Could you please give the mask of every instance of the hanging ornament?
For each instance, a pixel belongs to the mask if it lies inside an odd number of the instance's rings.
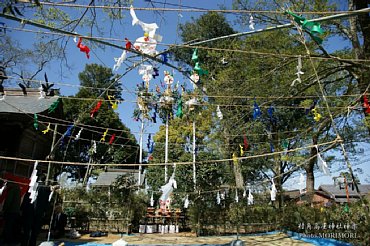
[[[158,75],[159,77],[159,72],[158,68],[154,67],[153,68],[152,77],[155,79]]]
[[[176,116],[180,118],[184,117],[183,116],[183,110],[182,108],[183,102],[181,98],[179,98],[177,102],[178,103],[177,105],[177,109]]]
[[[304,193],[305,183],[304,183],[305,181],[303,173],[300,173],[299,184],[298,182],[300,194],[303,194]]]
[[[161,55],[161,59],[163,62],[164,63],[168,63],[168,54],[166,53],[162,53]]]
[[[75,140],[79,140],[80,137],[82,132],[83,128],[81,128],[78,133],[75,137]]]
[[[194,110],[196,105],[198,104],[198,100],[194,97],[193,98],[185,102],[185,103],[188,107],[190,112],[191,111]]]
[[[143,22],[138,19],[134,10],[134,8],[131,4],[130,9],[130,14],[132,18],[132,26],[136,25],[140,25],[142,29],[145,33],[148,33],[148,37],[153,38],[155,37],[156,28],[157,29],[159,28],[157,24],[155,23],[149,23],[151,24],[145,23]]]
[[[347,203],[346,203],[344,207],[344,212],[347,213],[349,212],[349,207]]]
[[[150,146],[151,140],[151,135],[149,132],[147,140],[147,147],[149,150]]]
[[[151,153],[149,154],[153,153],[154,147],[154,142],[152,142],[150,146],[150,148],[148,148],[148,153]]]
[[[314,115],[314,120],[317,122],[319,122],[322,117],[320,113],[317,112],[317,108],[316,106],[313,110],[312,108],[312,112]]]
[[[93,140],[93,143],[90,149],[89,148],[89,153],[91,157],[92,155],[97,153],[97,147],[96,142],[97,141]]]
[[[321,154],[319,152],[318,146],[315,146],[317,150],[317,164],[319,168],[319,170],[323,173],[328,176],[331,176],[331,174],[326,162],[322,159]]]
[[[219,105],[217,105],[216,113],[218,118],[221,120],[223,119],[223,115],[220,109]]]
[[[234,165],[237,165],[238,163],[238,159],[236,153],[235,152],[232,154],[232,158]]]
[[[184,208],[187,209],[189,205],[189,202],[188,195],[186,195],[184,203]]]
[[[250,14],[249,23],[249,29],[254,30],[255,29],[254,25],[255,25],[253,16],[251,15]]]
[[[286,139],[285,138],[282,142],[282,148],[286,150],[287,150],[289,145],[289,141]]]
[[[60,140],[60,146],[62,147],[64,146],[64,142],[65,138],[70,137],[72,133],[72,130],[74,126],[72,123],[71,125],[69,125],[66,131],[62,136]]]
[[[255,120],[262,115],[261,111],[255,99],[254,102],[254,106],[253,115],[253,119]]]
[[[115,138],[116,134],[115,133],[110,137],[109,144],[110,146],[113,142]]]
[[[89,53],[90,51],[89,47],[85,45],[82,44],[82,39],[80,36],[77,44],[77,46],[80,50],[82,52],[86,53],[86,57],[89,59],[90,57]]]
[[[236,188],[235,192],[236,190],[235,197],[235,202],[238,203],[239,201],[238,192]]]
[[[36,130],[38,130],[38,117],[36,113],[34,115],[34,124],[33,125]]]
[[[192,61],[197,62],[198,60],[198,49],[197,48],[193,50],[192,59]]]
[[[102,104],[102,100],[99,100],[96,106],[92,109],[90,113],[90,117],[93,118],[95,113],[99,110]]]
[[[220,193],[218,190],[216,198],[216,202],[219,206],[221,202],[221,200]]]
[[[267,112],[269,116],[270,121],[272,124],[276,124],[277,121],[273,114],[274,114],[275,110],[273,106],[272,105],[268,108]]]
[[[272,184],[270,193],[271,197],[271,201],[275,201],[276,200],[276,196],[277,190],[273,179],[271,179]]]
[[[363,106],[366,114],[370,114],[370,105],[366,94],[365,96],[364,94],[363,99]]]
[[[35,161],[33,170],[31,175],[30,180],[29,186],[28,193],[30,193],[29,197],[30,199],[30,203],[33,204],[37,198],[38,192],[38,187],[37,178],[38,180],[37,171],[38,161]]]
[[[254,198],[250,189],[249,188],[249,192],[247,200],[247,204],[249,205],[253,205],[254,201]]]
[[[190,77],[190,82],[191,82],[193,86],[193,90],[194,89],[198,88],[198,83],[200,80],[200,76],[196,73],[198,72],[193,71],[192,75]]]
[[[149,33],[145,32],[143,37],[140,37],[136,39],[134,44],[133,44],[136,50],[148,55],[156,55],[159,53],[156,51],[157,41],[153,38],[149,37]]]
[[[105,132],[103,134],[100,140],[100,142],[105,142],[105,138],[108,132],[108,127]]]
[[[301,82],[301,77],[299,77],[305,73],[301,71],[302,67],[302,63],[301,56],[300,54],[298,57],[298,64],[296,68],[297,68],[297,74],[296,72],[297,77],[291,84],[291,86],[294,86],[296,82],[297,83],[301,83],[302,81]]]
[[[132,48],[132,44],[129,40],[128,38],[124,38],[125,42],[126,42],[125,47],[125,48],[127,51],[131,49]]]
[[[246,189],[244,189],[243,194],[243,198],[247,197],[246,196]]]
[[[55,111],[59,104],[60,100],[60,98],[58,98],[55,102],[54,101],[48,109],[48,112],[49,114],[55,112]]]
[[[107,95],[110,105],[111,103],[111,107],[113,110],[117,110],[118,106],[118,102],[120,101],[114,99],[116,98],[113,96]]]
[[[248,143],[247,138],[245,132],[243,138],[244,149],[247,150],[249,146]]]
[[[43,87],[41,86],[39,88],[40,97],[37,99],[44,99],[46,95],[47,94],[43,91]],[[41,83],[39,84],[41,85]]]
[[[323,30],[321,28],[320,23],[319,23],[312,21],[306,20],[304,17],[300,16],[297,15],[290,11],[286,11],[289,15],[293,16],[295,21],[300,25],[302,26],[302,30],[303,29],[310,33],[311,37],[319,44],[323,43],[321,38],[316,35],[321,34],[323,34]]]
[[[222,65],[226,65],[229,63],[224,59],[226,58],[222,57],[221,62]]]
[[[150,206],[153,207],[154,205],[154,203],[153,192],[152,192],[150,200]]]
[[[198,62],[196,62],[194,67],[194,71],[200,76],[209,74],[208,73],[208,70],[205,70],[200,67],[200,63]]]
[[[239,143],[240,151],[240,156],[243,156],[244,154],[244,150],[242,145],[240,144]]]
[[[165,74],[164,81],[166,85],[170,85],[174,82],[174,78],[173,77],[168,71],[164,71],[164,76]]]
[[[127,55],[127,51],[125,50],[124,49],[120,57],[118,58],[114,57],[114,59],[115,63],[113,67],[113,71],[117,71],[119,69],[122,64],[124,60],[126,60]]]
[[[47,130],[43,130],[42,133],[45,134],[50,131],[50,125],[52,124],[49,123],[46,129]]]

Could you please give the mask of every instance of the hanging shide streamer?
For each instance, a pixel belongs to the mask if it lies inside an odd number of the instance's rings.
[[[81,52],[85,53],[87,58],[89,59],[90,57],[89,53],[90,51],[89,47],[85,45],[82,44],[82,39],[80,36],[77,44],[78,49],[79,48]]]
[[[244,150],[242,145],[240,144],[239,143],[240,152],[240,156],[243,156],[244,154]]]
[[[328,176],[331,176],[331,174],[326,162],[323,160],[319,151],[318,146],[315,146],[317,150],[317,164],[319,168],[322,173]]]
[[[218,118],[221,120],[223,119],[223,115],[220,109],[219,105],[217,105],[216,113]]]
[[[153,193],[152,191],[150,201],[150,206],[153,207],[154,206],[154,202]]]
[[[79,140],[80,137],[82,132],[83,128],[81,128],[78,133],[75,137],[75,140]]]
[[[316,106],[315,108],[314,108],[311,110],[314,115],[314,119],[317,123],[318,122],[321,120],[322,116],[319,112],[318,114],[318,110]]]
[[[48,123],[48,125],[46,129],[41,132],[44,134],[45,134],[50,131],[50,125],[52,124]]]
[[[114,59],[115,63],[113,67],[113,71],[117,71],[121,66],[124,60],[126,60],[127,55],[127,51],[125,50],[124,49],[120,57],[118,58],[114,57]]]
[[[254,30],[255,29],[254,25],[255,27],[254,19],[252,15],[250,15],[249,22],[249,29]]]
[[[253,205],[254,201],[254,198],[250,189],[249,188],[249,192],[247,200],[247,204],[249,205]]]
[[[30,196],[30,203],[33,204],[37,198],[37,193],[38,187],[37,178],[38,180],[37,171],[38,161],[35,161],[33,170],[31,175],[30,180],[29,186],[28,193],[30,193],[29,198]]]
[[[238,163],[237,153],[236,155],[235,151],[232,155],[232,158],[234,165],[237,165]]]
[[[184,202],[184,209],[185,207],[187,209],[189,206],[190,201],[189,203],[189,197],[188,199],[189,195],[186,195]]]
[[[237,188],[235,191],[235,202],[238,203],[239,202],[239,198]]]
[[[108,127],[105,132],[103,134],[100,140],[100,142],[105,142],[105,139],[108,132]]]
[[[109,141],[109,145],[111,145],[114,141],[116,134],[115,133],[113,134],[112,135]]]
[[[272,182],[270,194],[271,198],[271,201],[275,201],[276,199],[277,190],[273,179],[271,179],[271,184]]]
[[[89,148],[89,153],[91,157],[92,155],[97,153],[97,147],[96,142],[97,141],[93,140],[93,143],[90,149]]]
[[[216,200],[216,202],[219,206],[221,202],[221,198],[219,190],[217,193]]]
[[[255,120],[262,115],[260,108],[257,103],[255,99],[254,101],[254,105],[253,114],[253,119]]]
[[[99,110],[102,104],[102,100],[99,100],[96,106],[92,109],[90,113],[90,117],[93,118],[95,113]]]
[[[291,86],[294,86],[296,82],[297,83],[301,83],[302,81],[300,76],[304,74],[305,73],[301,71],[302,67],[302,59],[300,54],[298,57],[297,74],[296,72],[297,77],[291,84]]]
[[[60,100],[60,98],[58,98],[57,101],[56,101],[53,103],[51,105],[48,110],[48,112],[49,114],[55,112],[55,111],[59,104]]]

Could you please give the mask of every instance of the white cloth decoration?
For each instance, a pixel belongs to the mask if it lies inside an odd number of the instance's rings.
[[[159,28],[157,24],[155,23],[149,23],[151,24],[145,23],[143,22],[138,19],[134,10],[133,6],[131,4],[130,10],[130,14],[132,18],[132,24],[133,26],[137,24],[141,26],[143,30],[143,31],[148,33],[150,38],[154,38],[156,30],[157,29]]]
[[[29,198],[30,196],[30,203],[33,204],[37,198],[37,191],[38,187],[37,178],[37,169],[38,161],[35,161],[33,170],[31,176],[29,186],[28,193],[30,193]]]
[[[235,198],[235,202],[238,203],[239,201],[238,192],[236,188]]]
[[[217,116],[221,121],[223,119],[223,115],[220,109],[219,105],[217,105],[216,114],[217,112]]]
[[[254,201],[254,198],[250,189],[249,188],[249,192],[247,200],[248,204],[249,205],[253,205]]]
[[[249,29],[254,30],[255,29],[254,26],[255,25],[253,16],[251,15],[250,14],[249,25]]]
[[[156,55],[158,52],[156,50],[157,41],[155,39],[148,37],[147,37],[143,36],[145,37],[140,37],[135,40],[134,47],[139,51],[145,54],[152,55]]]
[[[81,133],[83,129],[84,128],[81,128],[78,133],[75,137],[75,140],[78,140],[80,137]]]
[[[305,73],[301,71],[302,67],[302,63],[301,56],[300,54],[298,57],[297,74],[296,72],[297,78],[292,82],[291,86],[294,86],[296,82],[298,83],[302,83],[301,82],[300,74],[301,75]]]
[[[303,194],[304,193],[305,183],[304,184],[305,180],[303,173],[300,173],[299,184],[298,182],[300,194]]]
[[[317,153],[317,164],[319,168],[319,170],[323,173],[328,176],[331,176],[331,174],[326,162],[323,160],[320,154],[317,146],[316,145]]]
[[[168,203],[167,202],[168,200],[173,191],[173,189],[177,188],[177,184],[175,179],[174,178],[175,174],[175,170],[174,169],[173,173],[169,179],[167,184],[166,184],[159,189],[162,191],[162,194],[160,198],[160,201]]]
[[[271,179],[272,184],[270,193],[271,197],[271,201],[275,201],[276,200],[276,196],[277,190],[273,179]]]
[[[152,191],[150,202],[150,206],[153,207],[154,206],[154,202],[153,193]]]
[[[124,49],[120,57],[119,58],[115,58],[114,56],[114,59],[115,63],[113,67],[113,71],[117,71],[120,67],[122,64],[124,60],[126,60],[127,55],[127,51],[125,50]]]
[[[216,198],[216,203],[219,205],[221,202],[220,192],[218,190]]]
[[[189,202],[188,195],[186,195],[184,203],[184,208],[188,208],[189,204]]]

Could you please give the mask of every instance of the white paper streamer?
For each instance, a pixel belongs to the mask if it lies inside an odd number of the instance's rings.
[[[235,202],[238,203],[239,201],[238,192],[236,189],[235,198]]]
[[[153,193],[152,191],[150,202],[150,206],[153,207],[154,206],[154,202]]]
[[[223,119],[223,115],[220,109],[219,105],[217,105],[216,114],[217,112],[217,116],[221,121]]]
[[[38,161],[35,161],[33,170],[31,176],[29,186],[28,193],[30,193],[29,198],[30,196],[30,202],[32,205],[37,198],[37,190],[38,186],[37,179],[37,169]]]
[[[276,196],[277,190],[273,179],[271,179],[272,183],[270,195],[271,195],[271,201],[275,201],[276,200]]]
[[[296,82],[298,83],[302,83],[301,82],[300,74],[301,75],[305,73],[301,71],[302,67],[302,63],[301,56],[300,54],[298,57],[297,74],[296,72],[297,78],[292,82],[291,86],[294,86]]]
[[[139,25],[142,27],[143,31],[148,33],[149,35],[149,37],[154,38],[156,30],[157,29],[159,28],[157,24],[155,23],[145,23],[141,21],[137,18],[136,14],[132,5],[131,4],[130,10],[130,14],[132,18],[132,25]]]
[[[299,185],[299,189],[301,195],[302,193],[303,195],[305,186],[305,181],[303,173],[300,173],[300,177],[298,185]]]
[[[122,64],[124,60],[126,60],[127,55],[127,51],[125,50],[124,49],[120,57],[118,58],[114,58],[115,63],[113,67],[113,71],[117,71],[120,67]]]
[[[188,208],[189,204],[189,201],[188,196],[187,194],[184,202],[184,208]]]
[[[321,172],[328,176],[331,176],[331,174],[326,162],[323,160],[320,154],[317,146],[316,145],[317,153],[317,164]]]
[[[216,198],[216,203],[219,205],[221,202],[220,192],[218,190]]]
[[[252,31],[253,30],[255,29],[254,25],[255,25],[253,16],[251,14],[250,16],[249,23],[249,27]]]
[[[81,133],[83,129],[84,128],[81,128],[78,133],[75,137],[75,140],[78,140],[80,137]]]
[[[249,192],[247,200],[248,201],[248,205],[253,205],[254,201],[254,198],[250,189],[249,188]]]

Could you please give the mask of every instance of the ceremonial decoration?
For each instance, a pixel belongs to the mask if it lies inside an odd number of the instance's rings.
[[[271,199],[271,201],[275,201],[276,199],[277,190],[273,179],[271,179],[271,184],[272,182],[271,187],[270,193]]]
[[[85,45],[82,44],[82,39],[80,36],[77,44],[78,49],[79,48],[81,52],[85,53],[87,58],[89,59],[90,57],[89,53],[90,51],[89,47]]]
[[[316,106],[315,108],[314,108],[311,110],[314,115],[314,119],[317,123],[318,122],[321,120],[322,116],[319,112],[318,114],[318,110]]]
[[[317,150],[317,164],[319,168],[320,171],[324,174],[328,176],[331,176],[331,174],[326,162],[325,162],[321,156],[320,152],[319,151],[318,146],[315,146]]]
[[[363,107],[365,111],[366,114],[370,114],[370,105],[366,94],[365,96],[364,94],[363,99]]]
[[[76,135],[75,138],[76,141],[79,140],[80,137],[83,129],[82,127]]]
[[[38,180],[37,171],[38,161],[35,161],[32,173],[30,179],[30,180],[29,186],[28,193],[30,193],[29,197],[30,199],[30,203],[32,204],[36,201],[38,192],[37,194],[38,187],[37,178]]]
[[[105,142],[105,138],[108,132],[108,127],[103,134],[100,140],[100,142]]]
[[[255,29],[254,25],[255,27],[254,19],[252,15],[250,15],[249,22],[249,29],[254,30]]]
[[[33,125],[36,130],[38,130],[38,117],[36,113],[34,115],[34,121]]]
[[[254,203],[254,198],[250,189],[249,188],[249,192],[247,200],[247,204],[249,205],[253,205]]]
[[[297,77],[291,84],[291,86],[294,86],[296,82],[297,83],[301,83],[302,81],[301,82],[301,77],[299,77],[305,73],[301,71],[302,67],[302,63],[301,56],[300,54],[298,57],[297,74],[296,72]]]
[[[253,119],[255,120],[261,116],[262,114],[260,109],[255,99],[254,102],[253,115]]]
[[[95,107],[91,110],[90,115],[91,118],[93,118],[95,113],[99,110],[102,104],[102,100],[99,100]]]
[[[220,109],[219,105],[217,105],[216,112],[217,116],[221,121],[223,119],[223,115]]]
[[[50,131],[50,123],[48,123],[48,125],[46,129],[41,132],[44,134],[45,134]]]
[[[60,100],[60,98],[59,98],[54,102],[52,103],[48,110],[49,115],[50,114],[54,112],[55,112],[55,111],[57,108],[59,104]]]

